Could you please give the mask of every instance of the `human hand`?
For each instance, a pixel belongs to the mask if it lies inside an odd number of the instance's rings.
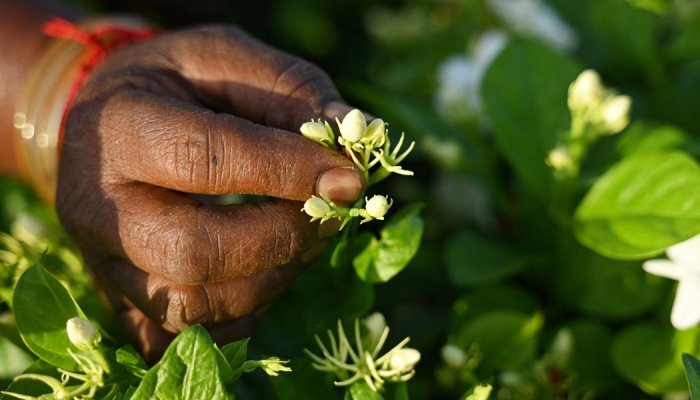
[[[348,111],[327,76],[315,66],[271,48],[232,27],[206,26],[166,34],[116,51],[94,71],[78,95],[66,121],[57,197],[57,210],[66,229],[73,235],[98,283],[144,355],[151,358],[161,353],[171,336],[191,324],[204,324],[220,342],[249,336],[257,310],[271,303],[314,256],[321,252],[334,227],[310,222],[301,210],[302,202],[314,194],[323,194],[340,203],[352,202],[360,195],[364,181],[349,159],[295,134],[302,123],[314,117],[334,118]],[[210,194],[244,193],[273,196],[270,202],[222,206],[204,205],[185,193]]]

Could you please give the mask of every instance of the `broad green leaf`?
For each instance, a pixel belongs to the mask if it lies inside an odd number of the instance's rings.
[[[358,381],[346,389],[345,396],[345,400],[383,400],[383,397],[378,393],[373,390],[363,381]]]
[[[35,361],[35,359],[23,349],[4,336],[0,336],[0,379],[9,379],[19,374]]]
[[[494,240],[487,240],[471,232],[464,231],[448,241],[445,253],[445,260],[450,281],[453,285],[460,286],[480,285],[495,282],[516,272],[524,266],[526,260],[515,248],[498,242]]]
[[[543,324],[543,319],[540,314],[530,315],[509,311],[495,311],[476,318],[464,326],[457,334],[457,345],[465,349],[469,348],[475,343],[478,347],[479,351],[483,356],[480,367],[488,374],[505,369],[514,369],[521,368],[529,362],[533,361],[536,354],[539,332]]]
[[[219,352],[208,333],[203,327],[197,325],[186,329],[179,334],[167,349],[162,359],[152,368],[148,372],[134,394],[132,400],[167,399],[169,400],[182,399],[233,399],[232,395],[227,392],[221,380],[216,352]]]
[[[408,391],[407,384],[406,382],[400,382],[393,385],[394,387],[394,400],[409,400],[409,395]]]
[[[422,206],[414,204],[406,207],[394,215],[381,230],[381,239],[372,239],[365,249],[353,259],[353,265],[358,276],[365,281],[375,283],[388,281],[405,268],[418,251],[423,231],[423,222],[420,213]]]
[[[17,283],[13,299],[13,304],[17,326],[26,345],[34,354],[52,365],[71,370],[76,369],[76,361],[66,352],[70,347],[73,352],[80,352],[69,341],[66,331],[66,323],[68,319],[78,316],[85,318],[85,316],[66,288],[38,263],[25,272]]]
[[[576,212],[575,234],[581,243],[605,256],[620,259],[641,259],[660,254],[669,246],[687,239],[700,232],[700,169],[695,161],[682,153],[668,153],[644,154],[624,159],[596,182],[583,200]]]
[[[220,350],[228,364],[232,373],[229,380],[234,381],[242,374],[241,367],[247,358],[247,348],[250,338],[246,338],[241,340],[224,345]]]
[[[552,289],[562,303],[578,311],[610,319],[627,319],[641,314],[657,307],[667,282],[660,278],[647,273],[642,269],[640,261],[621,261],[604,257],[582,246],[571,237],[569,246],[562,249],[562,258],[557,264],[551,279]]]
[[[567,90],[570,83],[575,79],[579,69],[574,63],[560,53],[538,42],[531,40],[518,39],[512,41],[494,62],[486,74],[482,87],[485,109],[493,129],[493,134],[497,145],[528,190],[540,199],[547,199],[552,183],[552,171],[545,163],[548,154],[555,146],[560,135],[569,129],[570,119],[567,104]]]
[[[372,234],[368,232],[362,232],[355,236],[350,236],[348,233],[349,231],[347,227],[335,247],[330,260],[330,265],[335,268],[339,268],[348,265],[352,265],[353,260],[356,255],[361,252],[370,245],[374,238]]]
[[[614,340],[612,350],[612,358],[614,366],[620,375],[650,394],[660,394],[688,390],[682,362],[682,353],[697,354],[697,331],[693,329],[682,331],[676,331],[669,324],[661,326],[644,323],[640,323],[621,332]]]
[[[688,383],[691,400],[700,400],[700,362],[697,358],[687,353],[683,353],[682,357]]]

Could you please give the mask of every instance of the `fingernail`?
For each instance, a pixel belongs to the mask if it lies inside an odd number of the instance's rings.
[[[352,169],[336,167],[326,171],[322,174],[318,180],[316,190],[319,195],[326,196],[334,202],[341,204],[348,204],[354,202],[361,194],[363,186],[363,176],[357,171]]]

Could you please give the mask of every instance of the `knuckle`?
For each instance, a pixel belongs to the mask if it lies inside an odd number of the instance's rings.
[[[205,325],[214,322],[214,316],[212,312],[211,303],[210,299],[206,290],[202,285],[195,285],[177,288],[169,288],[165,316],[167,322],[178,330],[182,330],[192,325],[199,324]]]

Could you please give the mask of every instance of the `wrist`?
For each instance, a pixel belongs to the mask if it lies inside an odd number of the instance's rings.
[[[151,31],[144,22],[132,18],[112,17],[110,18],[93,18],[76,25],[62,19],[52,19],[44,24],[43,29],[49,40],[27,78],[21,95],[17,100],[12,122],[14,128],[13,139],[17,161],[21,175],[28,178],[39,195],[47,202],[53,203],[57,184],[59,159],[65,118],[75,96],[93,68],[99,64],[111,51],[132,41],[144,39],[151,36]]]

